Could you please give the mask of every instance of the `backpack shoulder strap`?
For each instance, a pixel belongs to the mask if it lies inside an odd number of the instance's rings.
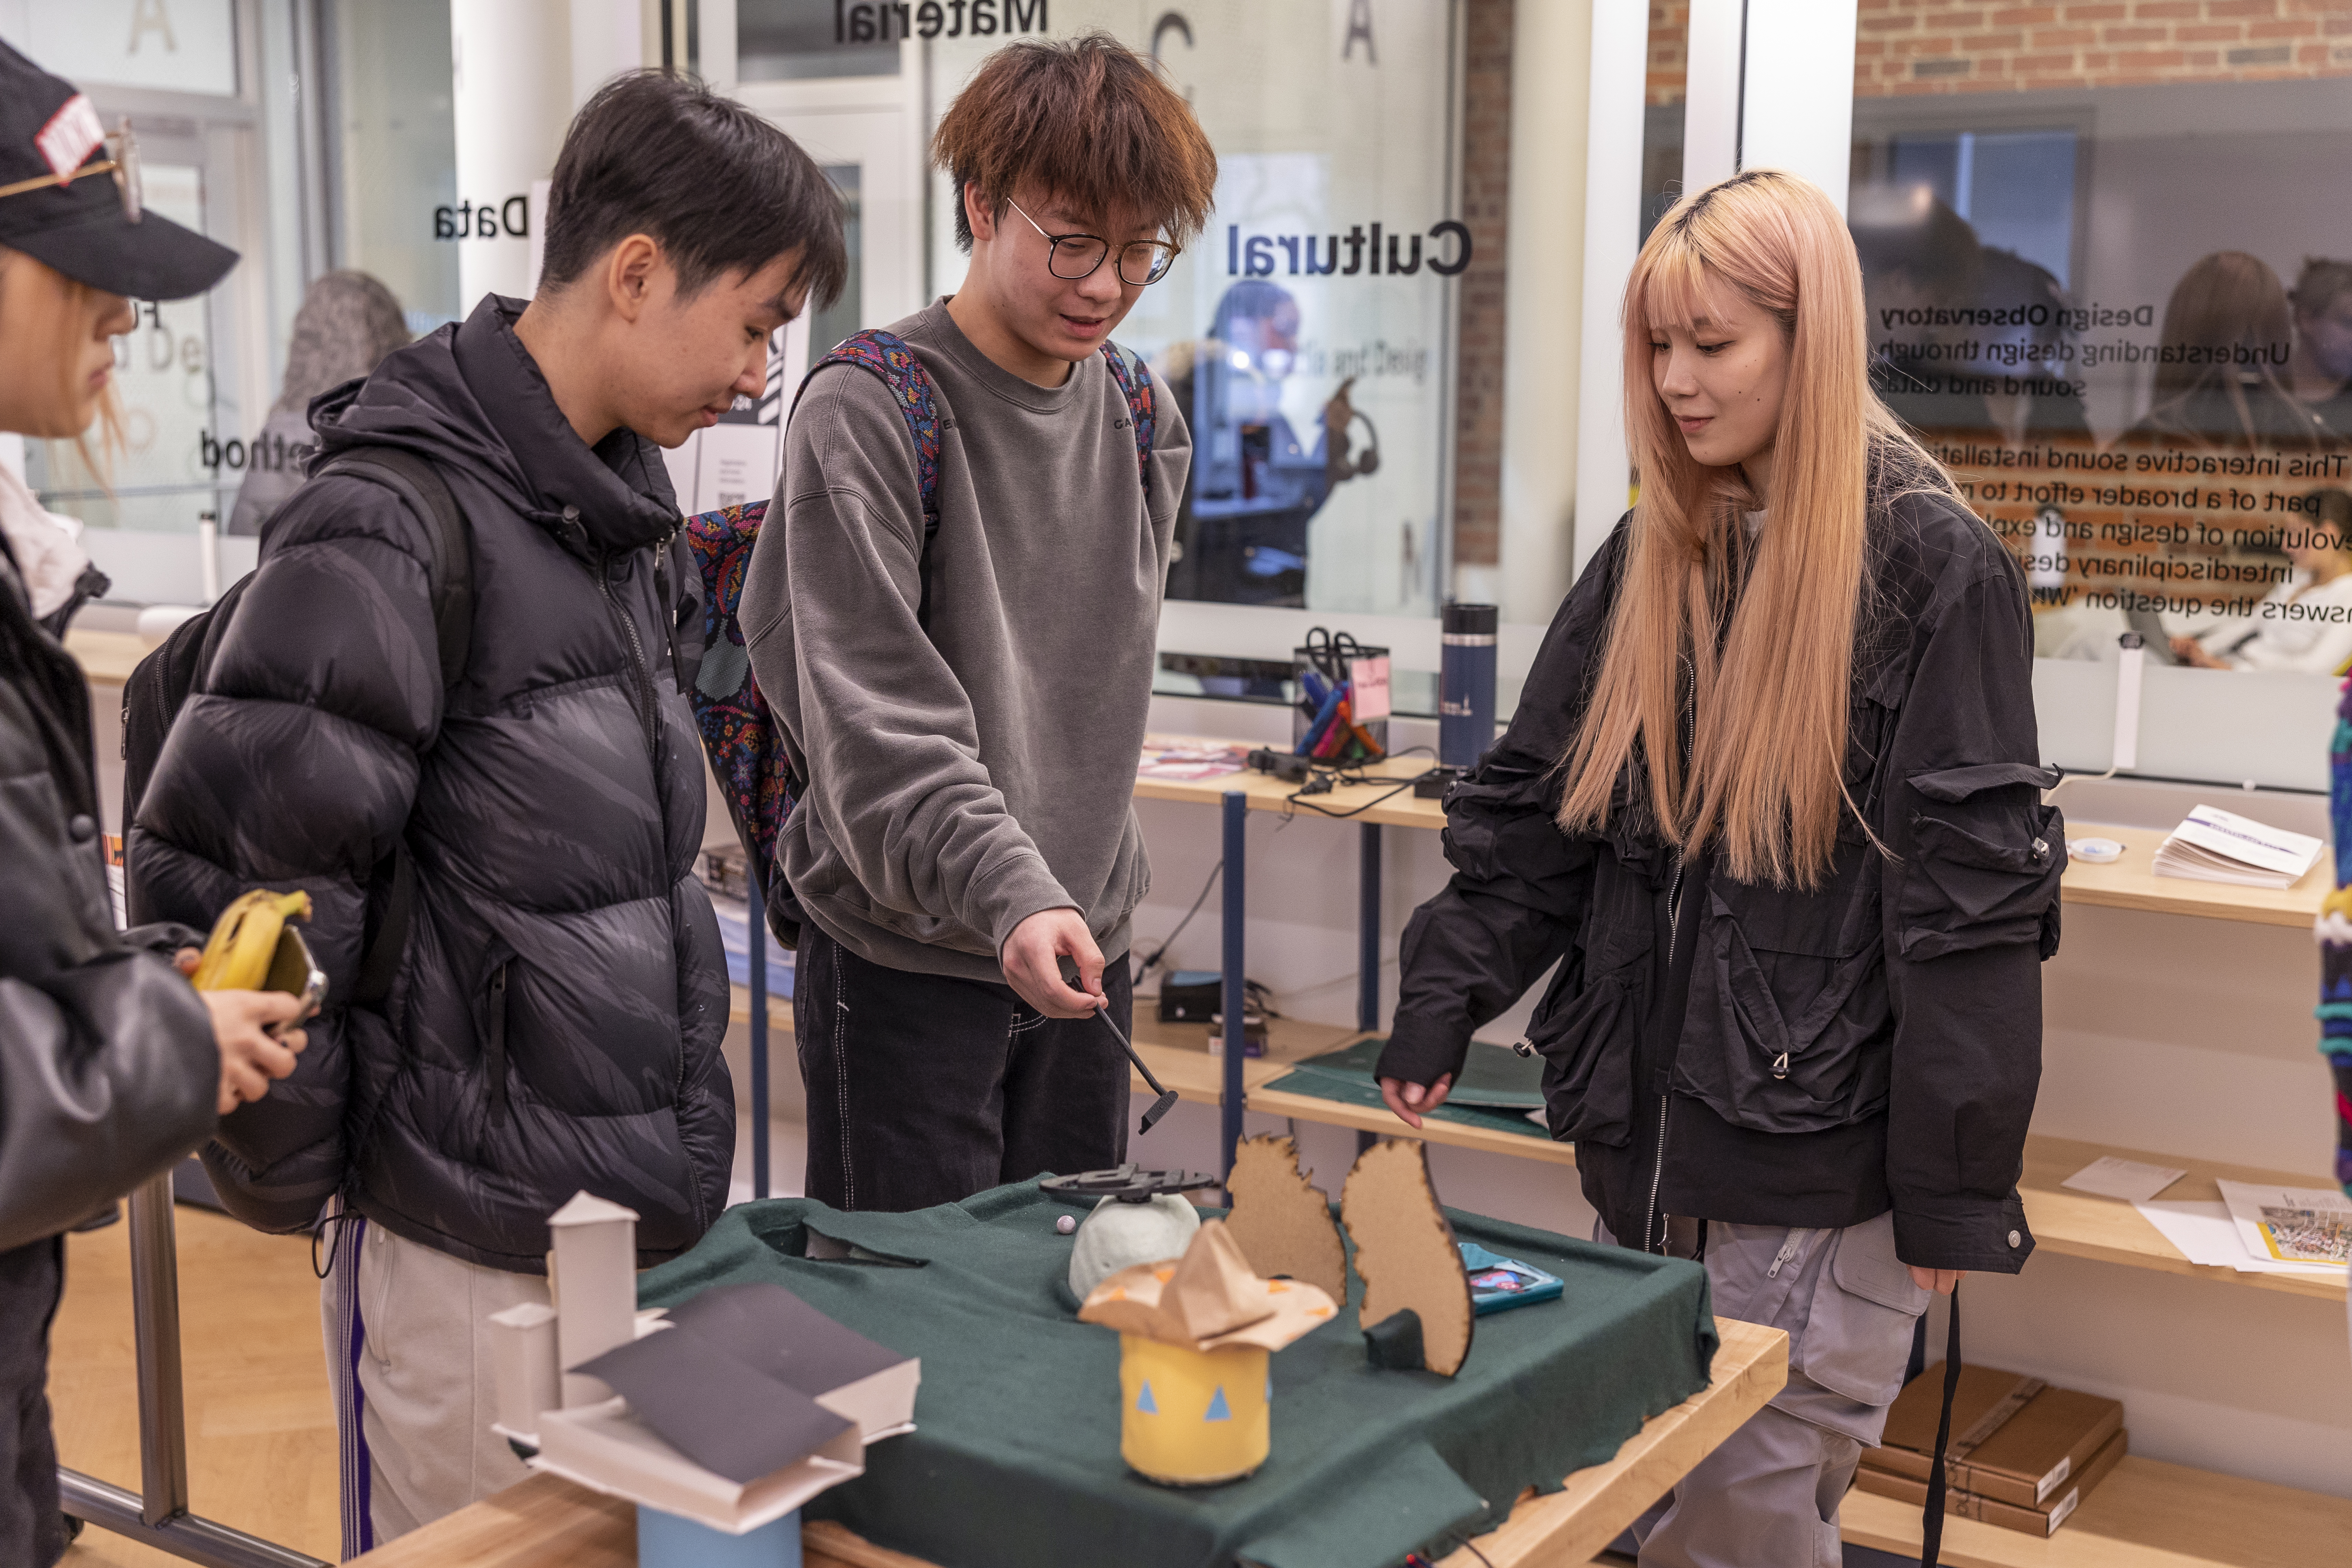
[[[316,471],[363,473],[402,495],[425,524],[433,553],[429,582],[444,686],[453,684],[467,667],[474,616],[474,570],[471,530],[447,485],[432,462],[406,449],[387,446],[366,446],[345,449]]]
[[[928,628],[930,595],[929,552],[940,527],[938,488],[942,440],[934,384],[913,349],[892,332],[868,329],[842,341],[810,368],[795,395],[794,408],[815,374],[835,363],[857,365],[880,378],[890,390],[900,409],[915,447],[923,535],[919,561],[921,593],[918,623]]]
[[[399,494],[425,524],[433,557],[427,570],[443,685],[446,687],[463,676],[469,658],[475,604],[472,535],[468,521],[434,463],[408,450],[387,446],[364,446],[346,449],[312,471],[362,474]],[[350,1002],[378,1008],[389,998],[404,953],[415,900],[415,860],[403,833],[390,854],[384,902],[363,947]]]
[[[1155,437],[1155,402],[1150,372],[1139,357],[1107,340],[1100,351],[1128,405],[1137,450],[1140,482],[1148,498],[1150,489],[1150,461]]]

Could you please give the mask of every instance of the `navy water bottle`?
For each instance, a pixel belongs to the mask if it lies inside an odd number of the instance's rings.
[[[1493,742],[1496,674],[1498,611],[1494,604],[1447,604],[1443,613],[1439,758],[1444,764],[1467,770]]]

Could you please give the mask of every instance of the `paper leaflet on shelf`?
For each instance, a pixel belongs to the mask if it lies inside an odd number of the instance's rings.
[[[2321,1266],[2341,1272],[2352,1252],[2352,1198],[2336,1189],[2278,1187],[2223,1180],[2217,1184],[2242,1245],[2255,1258],[2290,1265]]]
[[[2322,839],[2282,829],[2209,805],[2199,805],[2160,845],[2153,861],[2156,875],[2280,889],[2291,887],[2304,876],[2326,846]]]
[[[2284,1262],[2250,1253],[2226,1203],[2216,1200],[2162,1199],[2140,1202],[2133,1206],[2190,1262],[2206,1266],[2228,1268],[2245,1273],[2275,1273],[2341,1279],[2346,1272],[2342,1266]]]
[[[2063,1188],[2136,1203],[2155,1197],[2186,1174],[2184,1170],[2128,1160],[2115,1156],[2105,1156],[2060,1182]]]

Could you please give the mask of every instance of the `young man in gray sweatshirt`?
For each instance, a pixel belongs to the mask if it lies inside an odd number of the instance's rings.
[[[1184,417],[1147,371],[1154,437],[1141,473],[1129,406],[1101,351],[1112,331],[1208,215],[1216,159],[1186,103],[1144,61],[1104,34],[1009,45],[985,62],[941,121],[932,151],[961,193],[957,234],[971,262],[960,291],[891,326],[929,374],[940,423],[936,532],[927,541],[915,443],[889,387],[866,368],[829,365],[810,379],[787,434],[781,498],[755,547],[740,609],[754,670],[807,787],[778,839],[778,865],[804,919],[794,989],[796,1032],[809,1107],[808,1194],[844,1209],[906,1210],[955,1201],[1005,1181],[1114,1165],[1124,1156],[1129,1068],[1099,1011],[1129,1026],[1129,917],[1149,887],[1149,863],[1130,804],[1175,512],[1192,457]]]

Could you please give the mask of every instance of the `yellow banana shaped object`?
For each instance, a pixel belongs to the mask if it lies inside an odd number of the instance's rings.
[[[222,912],[213,930],[193,977],[194,986],[200,991],[260,988],[268,974],[287,921],[309,919],[312,909],[308,893],[299,890],[282,894],[257,889],[237,899]]]

